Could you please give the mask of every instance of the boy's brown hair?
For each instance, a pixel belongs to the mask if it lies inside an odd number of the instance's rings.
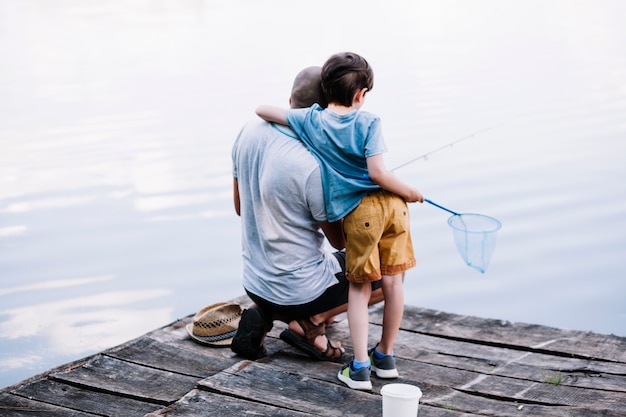
[[[371,91],[373,87],[373,70],[365,59],[356,53],[348,52],[343,52],[331,56],[325,63],[322,68],[322,87],[328,103],[334,103],[348,107],[352,106],[353,98],[357,91],[366,88]]]

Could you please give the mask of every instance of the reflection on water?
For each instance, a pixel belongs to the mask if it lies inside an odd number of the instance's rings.
[[[33,284],[9,288],[0,288],[0,296],[4,296],[21,292],[38,291],[60,288],[70,287],[105,281],[108,281],[115,278],[112,276],[102,276],[100,277],[91,277],[79,279],[72,279],[60,280],[37,282]]]
[[[131,309],[136,303],[167,296],[171,291],[165,290],[149,290],[145,291],[109,292],[87,297],[69,298],[55,302],[37,304],[0,311],[1,315],[8,317],[0,326],[3,337],[9,339],[26,338],[35,336],[47,340],[47,354],[58,355],[73,355],[88,351],[103,349],[124,338],[131,339],[142,330],[147,331],[161,326],[170,320],[172,309],[163,307],[138,311]],[[4,363],[10,363],[11,359]]]
[[[338,49],[360,51],[375,68],[376,82],[365,108],[381,116],[388,144],[387,165],[392,168],[426,153],[430,155],[397,170],[398,175],[415,184],[427,197],[456,211],[491,215],[503,222],[489,269],[484,276],[464,265],[455,248],[446,213],[429,205],[410,205],[418,267],[406,274],[406,303],[458,313],[626,335],[625,272],[626,152],[626,28],[626,4],[620,1],[515,1],[335,2],[323,0],[302,19],[302,5],[288,1],[216,3],[210,0],[109,2],[1,0],[0,9],[0,151],[0,386],[8,385],[46,369],[120,343],[196,311],[207,304],[241,295],[239,221],[232,210],[230,148],[238,131],[259,103],[286,104],[292,77],[304,66],[319,64]],[[358,6],[378,20],[357,34],[345,21]]]
[[[77,297],[67,294],[62,299],[46,302],[26,302],[24,306],[5,309],[0,309],[0,334],[10,348],[13,341],[22,341],[15,346],[27,345],[17,349],[11,349],[0,357],[0,368],[9,374],[16,370],[31,367],[38,368],[41,363],[58,363],[49,358],[73,358],[88,352],[101,350],[135,337],[139,334],[161,326],[171,320],[172,307],[154,306],[135,309],[136,305],[168,296],[172,291],[164,289],[153,289],[149,290],[104,292],[86,296]],[[78,279],[47,281],[19,287],[0,288],[0,296],[4,296],[25,293],[24,298],[33,300],[37,292],[85,285],[114,280],[114,276],[103,276]],[[45,346],[29,346],[32,340],[42,340]]]

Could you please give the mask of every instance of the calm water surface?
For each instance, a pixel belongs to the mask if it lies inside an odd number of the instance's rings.
[[[243,122],[254,117],[253,110],[260,103],[287,104],[292,78],[303,66],[321,64],[331,53],[349,49],[363,54],[375,69],[376,81],[365,108],[381,116],[389,149],[385,162],[392,168],[427,154],[396,172],[433,200],[456,211],[489,214],[503,222],[490,268],[483,275],[464,265],[456,250],[445,212],[428,205],[411,205],[412,227],[418,264],[406,277],[406,303],[456,313],[626,336],[626,28],[626,3],[619,1],[371,1],[317,2],[313,8],[285,0],[219,2],[208,0],[166,1],[0,0],[0,223],[0,387],[117,344],[192,313],[206,305],[241,295],[240,229],[231,198],[230,148]]]

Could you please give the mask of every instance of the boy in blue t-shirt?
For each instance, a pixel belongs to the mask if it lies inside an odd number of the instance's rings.
[[[348,321],[354,349],[354,359],[338,373],[338,378],[351,388],[371,390],[370,372],[372,368],[380,378],[398,378],[393,349],[403,314],[404,304],[403,281],[405,271],[416,264],[411,240],[409,214],[406,202],[423,202],[424,198],[418,190],[406,184],[385,168],[382,153],[386,151],[379,118],[373,114],[361,110],[366,93],[373,89],[373,71],[365,59],[353,52],[333,54],[322,67],[322,86],[329,105],[325,110],[317,105],[303,109],[284,109],[271,106],[260,106],[256,111],[259,116],[268,121],[289,125],[312,152],[320,164],[328,221],[335,221],[344,218],[344,232],[346,236],[346,275],[349,281]],[[371,291],[371,281],[381,280],[385,301],[382,335],[379,344],[368,351],[368,303]]]

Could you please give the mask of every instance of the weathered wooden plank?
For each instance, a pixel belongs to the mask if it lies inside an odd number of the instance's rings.
[[[552,392],[545,393],[546,397],[536,398],[531,395],[516,397],[515,394],[538,384],[532,381],[520,381],[514,378],[496,378],[501,381],[499,389],[507,391],[498,393],[492,386],[471,386],[474,382],[490,377],[476,372],[455,370],[444,367],[438,367],[425,363],[415,363],[399,358],[398,362],[401,378],[392,381],[379,379],[372,375],[373,393],[378,393],[383,385],[393,382],[399,382],[419,386],[424,393],[423,404],[446,409],[455,409],[463,412],[482,415],[510,416],[519,415],[518,406],[536,416],[598,416],[599,414],[609,416],[621,416],[625,413],[614,406],[623,395],[619,394],[609,397],[613,399],[613,407],[601,403],[596,404],[574,399],[574,404],[562,405],[563,396],[578,394],[567,389],[564,395],[556,395]],[[275,356],[269,366],[279,366],[284,372],[297,373],[303,377],[341,385],[336,376],[339,366],[328,362],[323,363],[307,361],[298,355],[283,353]],[[582,390],[595,398],[595,390]],[[549,384],[544,384],[550,387],[559,388]],[[528,392],[536,392],[536,388]],[[599,390],[601,395],[607,394]]]
[[[235,358],[233,352],[229,349],[220,348],[220,349],[203,346],[196,347],[197,343],[190,340],[182,341],[178,346],[160,342],[150,337],[144,337],[131,343],[107,351],[106,355],[137,364],[195,377],[199,379],[205,378],[230,366],[241,359]],[[182,348],[182,344],[189,345],[192,349]]]
[[[430,364],[493,375],[499,375],[539,382],[543,382],[556,376],[560,379],[560,384],[565,385],[613,391],[626,392],[626,364],[598,361],[589,359],[569,358],[542,353],[526,352],[518,350],[472,343],[465,341],[457,341],[405,331],[400,331],[396,340],[395,353],[397,357]],[[349,330],[341,321],[335,325],[328,335],[344,341],[344,345],[348,350],[348,358],[351,353]],[[370,329],[370,346],[373,346],[380,333],[380,327],[372,325]]]
[[[483,377],[480,373],[467,371],[462,372],[444,367],[434,367],[428,364],[419,364],[415,366],[409,361],[399,359],[400,378],[395,380],[383,380],[372,375],[373,393],[377,394],[385,384],[393,382],[406,383],[420,387],[424,394],[422,401],[424,405],[447,410],[455,410],[474,415],[520,416],[520,407],[525,410],[526,415],[544,415],[568,417],[595,417],[599,415],[616,417],[624,415],[624,411],[594,408],[588,404],[570,405],[542,404],[531,398],[518,398],[502,395],[498,397],[493,389],[472,389],[470,383]],[[308,361],[298,354],[282,353],[273,357],[266,365],[278,368],[282,371],[299,375],[312,381],[322,381],[343,386],[335,377],[340,365],[327,362],[320,363]],[[513,384],[508,386],[509,392],[524,385],[524,381],[511,380]],[[534,382],[528,381],[525,386],[532,386]],[[467,381],[467,388],[460,384]],[[502,386],[507,386],[504,382]]]
[[[402,370],[400,381],[419,386],[426,383],[448,387],[477,396],[485,397],[498,398],[504,401],[560,406],[564,406],[621,411],[626,415],[626,394],[586,388],[582,388],[503,377],[496,375],[488,375],[475,372],[446,368],[424,363],[413,362],[398,358],[398,368]]]
[[[198,386],[201,389],[259,403],[304,413],[313,416],[338,416],[353,417],[378,416],[382,414],[382,399],[377,391],[366,392],[348,389],[342,383],[330,384],[323,380],[316,380],[306,375],[287,372],[280,367],[258,362],[242,361],[242,363],[201,381]],[[463,417],[471,415],[446,408],[422,405],[419,413],[421,417]],[[322,363],[315,363],[339,367],[339,364]]]
[[[569,358],[542,353],[525,352],[519,350],[451,340],[434,336],[427,336],[401,330],[398,337],[395,352],[399,362],[399,369],[402,374],[402,360],[407,359],[425,364],[441,366],[439,373],[444,373],[447,379],[440,381],[440,385],[449,384],[455,388],[474,379],[479,374],[508,377],[518,380],[527,380],[529,385],[533,383],[547,383],[557,381],[560,386],[569,386],[597,390],[606,395],[603,391],[616,391],[615,398],[622,398],[626,390],[626,365],[621,363],[611,363],[587,359]],[[348,350],[346,360],[351,356],[351,350],[349,333],[346,321],[339,321],[328,331],[328,335],[343,341]],[[370,326],[370,346],[376,341],[380,331],[379,326]],[[462,371],[470,371],[465,380],[453,380],[461,375],[455,369]],[[330,376],[329,382],[335,381],[336,370],[323,371]],[[423,348],[424,344],[418,341],[428,339],[427,347],[432,351],[424,352]],[[287,347],[282,350],[298,356],[299,352]],[[592,369],[608,370],[616,374],[596,372]],[[479,358],[467,357],[468,353]],[[316,377],[324,379],[324,374]]]
[[[419,362],[459,369],[472,370],[483,374],[494,375],[527,380],[537,382],[546,382],[557,380],[559,384],[576,387],[596,389],[626,393],[626,382],[624,376],[593,371],[584,366],[576,367],[567,360],[561,362],[561,358],[554,358],[553,364],[547,363],[545,358],[540,359],[534,365],[531,357],[522,357],[508,361],[482,359],[429,352],[420,352],[410,358]],[[398,344],[396,351],[400,357],[410,357],[411,346]],[[522,354],[534,357],[540,354],[526,353]],[[575,365],[576,360],[572,360]]]
[[[193,390],[178,402],[159,411],[144,417],[159,417],[163,415],[170,417],[196,417],[200,415],[205,416],[236,417],[244,415],[282,417],[328,416],[328,410],[319,414],[312,409],[303,413],[292,409],[258,403],[239,398],[224,396],[215,393],[202,390]],[[433,408],[426,406],[420,406],[419,417],[468,417],[471,415],[450,409]],[[351,412],[345,403],[334,404],[335,409],[340,410],[345,417],[378,416],[374,413],[362,414]]]
[[[528,403],[522,401],[480,396],[450,388],[421,383],[420,387],[425,395],[422,400],[423,408],[432,407],[437,407],[449,410],[453,410],[470,415],[507,417],[532,416],[573,417],[624,417],[623,411],[601,410],[596,408],[547,405]]]
[[[422,362],[401,356],[397,353],[398,368],[402,377],[396,381],[420,386],[427,384],[431,386],[449,387],[457,391],[464,391],[474,396],[483,398],[498,397],[502,401],[523,404],[539,404],[585,408],[594,407],[589,405],[589,398],[596,398],[602,401],[592,403],[609,410],[622,410],[626,400],[626,394],[622,392],[613,392],[594,389],[586,389],[568,386],[564,384],[557,385],[548,382],[505,377],[496,374],[479,372],[468,369],[458,369],[453,367],[436,365],[428,362]],[[280,366],[287,372],[297,372],[308,377],[326,381],[330,383],[337,383],[336,376],[339,366],[329,363],[319,364],[308,366],[300,364],[287,357],[280,357]],[[375,391],[379,390],[382,385],[389,382],[372,377],[372,381]],[[407,346],[401,352],[411,349]],[[622,377],[622,386],[626,383]],[[424,398],[428,403],[428,395]],[[436,404],[442,407],[446,404]]]
[[[558,385],[547,383],[530,383],[512,378],[504,378],[492,376],[478,378],[465,386],[458,388],[468,392],[487,393],[492,396],[496,397],[516,399],[524,402],[558,406],[564,406],[585,407],[597,410],[605,410],[618,411],[626,416],[626,394]]]
[[[3,417],[48,417],[52,416],[59,417],[93,417],[96,415],[72,409],[60,407],[42,402],[32,400],[8,393],[0,393],[0,415]]]
[[[312,380],[307,376],[281,371],[277,368],[258,362],[242,361],[232,367],[199,382],[198,388],[204,389],[223,394],[252,400],[264,404],[278,406],[306,413],[330,416],[367,415],[380,415],[382,410],[379,398],[369,393],[351,390],[343,386]],[[336,404],[342,404],[341,410],[336,408]]]
[[[425,363],[459,369],[464,369],[491,375],[498,375],[538,382],[546,382],[556,377],[561,385],[580,387],[626,393],[626,364],[599,362],[587,359],[567,358],[541,353],[525,352],[503,348],[481,345],[471,346],[470,343],[446,340],[430,341],[431,349],[439,348],[437,352],[423,350],[424,344],[420,343],[423,337],[402,330],[398,336],[395,352],[397,356]]]
[[[573,369],[584,370],[591,373],[605,373],[617,375],[626,375],[626,363],[619,363],[593,360],[588,358],[567,357],[553,354],[549,352],[536,352],[503,346],[494,346],[475,342],[471,340],[454,340],[442,337],[420,334],[409,330],[400,332],[397,343],[402,344],[402,339],[406,341],[405,345],[417,347],[415,353],[421,355],[427,355],[433,352],[447,355],[484,360],[487,363],[508,363],[512,362],[549,369]],[[381,330],[375,325],[370,333],[378,334]]]
[[[477,343],[486,343],[501,346],[512,346],[524,349],[538,351],[547,351],[564,355],[572,355],[618,362],[626,362],[626,338],[613,335],[606,335],[580,331],[566,330],[545,326],[521,323],[513,323],[506,321],[480,318],[472,316],[464,316],[427,309],[407,306],[402,323],[402,328],[411,331],[451,338],[457,340],[471,340]],[[376,306],[371,309],[370,322],[378,324],[382,324],[382,306]]]
[[[156,417],[164,415],[168,417],[193,417],[204,416],[209,417],[213,416],[218,417],[238,417],[247,415],[254,416],[295,417],[301,417],[310,416],[310,413],[303,413],[266,404],[262,404],[244,399],[221,395],[215,393],[199,390],[192,390],[177,402],[163,409],[147,415],[144,417]]]
[[[29,399],[48,403],[62,407],[83,411],[103,416],[117,417],[140,416],[152,411],[156,408],[155,404],[118,396],[112,394],[94,391],[77,387],[48,379],[44,379],[35,383],[28,384],[15,389],[12,393]]]
[[[102,355],[97,355],[82,366],[65,372],[57,372],[50,375],[52,379],[97,391],[106,392],[121,396],[159,404],[167,405],[177,400],[190,390],[194,388],[197,378],[130,363]]]

